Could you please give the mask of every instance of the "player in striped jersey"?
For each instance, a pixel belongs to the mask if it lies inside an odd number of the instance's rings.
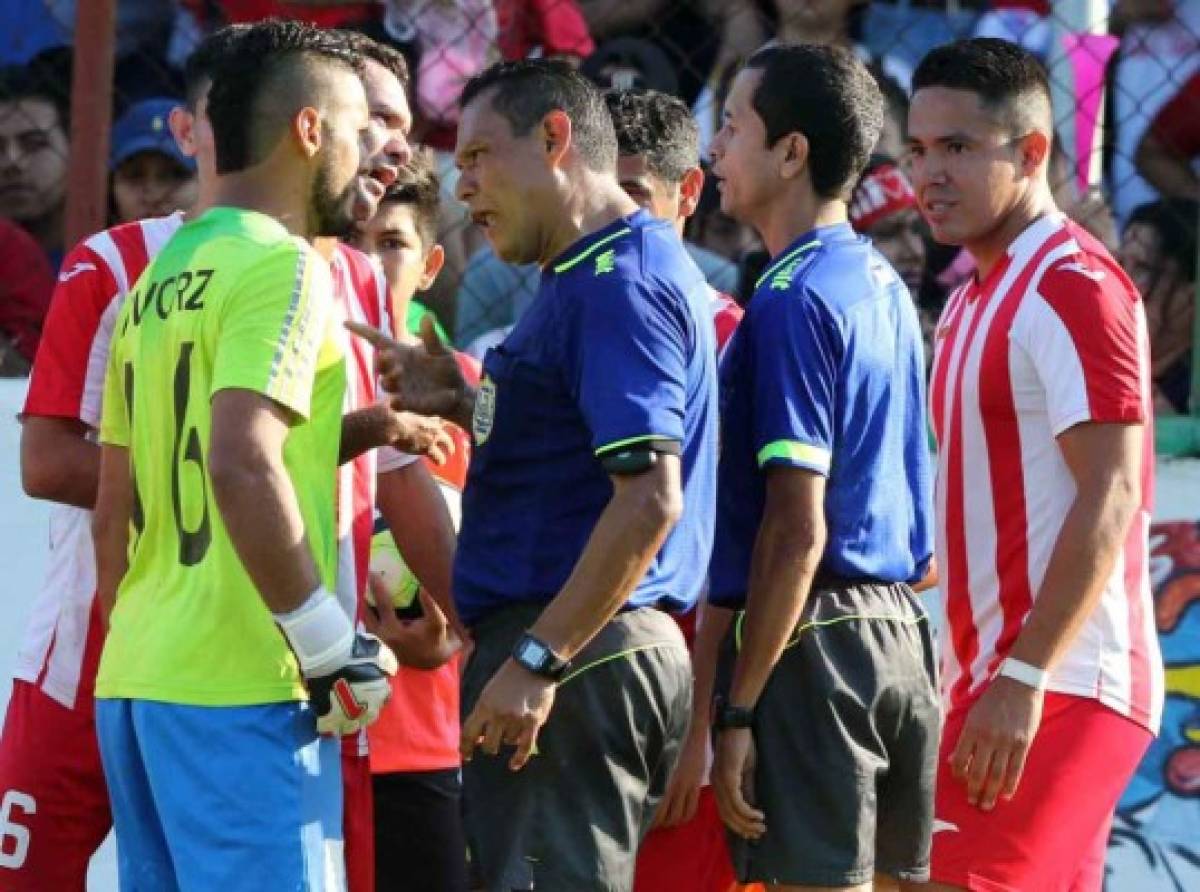
[[[349,359],[338,491],[339,572],[337,594],[347,612],[359,622],[371,623],[365,601],[376,502],[413,572],[442,603],[449,605],[454,529],[440,491],[425,465],[412,453],[449,451],[449,440],[438,421],[394,413],[377,395],[373,348],[369,342],[340,332]],[[383,192],[412,155],[406,138],[412,122],[405,91],[409,79],[404,58],[397,51],[350,31],[344,36],[363,58],[362,80],[373,122],[385,132],[385,141],[371,164],[372,182],[362,183],[354,218],[360,222],[373,218]],[[374,811],[366,729],[341,741],[348,892],[371,892],[375,887]],[[330,258],[336,308],[342,319],[389,330],[392,324],[388,288],[378,267],[361,251],[334,238],[315,239],[317,250]],[[414,623],[389,625],[387,639],[405,665],[422,667],[447,661],[458,648],[458,638],[448,631],[441,613]]]
[[[1025,50],[1005,41],[975,38],[933,50],[917,68],[909,120],[911,171],[918,200],[936,241],[965,247],[976,261],[976,275],[949,298],[936,332],[930,407],[939,448],[936,499],[936,558],[946,607],[943,692],[947,710],[938,769],[932,876],[937,889],[1093,890],[1101,888],[1107,837],[1115,806],[1159,724],[1163,687],[1148,569],[1148,541],[1154,466],[1148,342],[1143,306],[1137,290],[1101,244],[1056,209],[1046,178],[1054,126],[1045,71]]]
[[[112,328],[123,299],[146,266],[184,221],[182,211],[169,216],[127,224],[89,236],[68,254],[59,277],[22,416],[22,481],[29,496],[53,501],[50,525],[51,562],[18,653],[13,689],[0,747],[0,806],[19,843],[0,860],[0,889],[84,889],[88,861],[111,827],[111,813],[94,732],[93,689],[104,632],[96,599],[90,510],[95,500],[99,460],[95,436],[100,420],[102,386]],[[172,113],[170,125],[185,152],[196,155],[200,171],[197,205],[208,206],[214,177],[211,133],[203,110],[211,78],[235,33],[232,29],[208,38],[189,59],[185,71],[185,105]]]

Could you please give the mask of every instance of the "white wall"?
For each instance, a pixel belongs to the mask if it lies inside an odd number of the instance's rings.
[[[32,602],[40,587],[47,561],[47,504],[27,498],[21,490],[19,471],[19,445],[20,425],[15,417],[22,407],[27,381],[0,379],[0,710],[6,710],[11,690],[11,680],[15,656]],[[110,838],[93,862],[88,883],[89,892],[113,892],[117,889],[115,865],[115,849]]]

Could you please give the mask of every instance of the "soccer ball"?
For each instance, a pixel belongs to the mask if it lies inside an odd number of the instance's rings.
[[[391,595],[393,609],[404,610],[413,606],[420,586],[419,580],[407,565],[396,546],[390,531],[380,518],[371,544],[369,570],[378,577]],[[437,481],[448,508],[455,530],[459,526],[461,514],[461,493],[455,488],[441,481]],[[367,585],[366,600],[371,607],[376,607],[376,598],[372,585]]]
[[[370,554],[370,572],[378,577],[391,595],[392,606],[399,610],[407,609],[413,604],[420,586],[416,576],[407,565],[395,545],[390,531],[385,527],[382,531],[375,533],[372,540]],[[366,591],[366,602],[373,607],[377,606],[374,588],[369,584]]]

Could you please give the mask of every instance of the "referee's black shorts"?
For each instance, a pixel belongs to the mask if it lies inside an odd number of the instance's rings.
[[[478,752],[464,767],[464,795],[467,836],[473,863],[489,892],[628,892],[632,889],[636,854],[664,792],[689,723],[692,691],[691,662],[680,630],[670,615],[645,607],[618,614],[574,660],[572,670],[559,685],[550,718],[539,734],[536,753],[518,773],[508,769],[511,747],[494,757]],[[519,636],[537,619],[543,605],[519,605],[493,613],[472,629],[475,647],[463,675],[462,711],[465,719],[496,670],[506,660]]]
[[[927,616],[918,599],[905,584],[832,582],[813,587],[800,622],[756,705],[753,729],[757,755],[753,800],[765,815],[767,833],[754,843],[730,834],[731,851],[739,881],[789,885],[838,886],[868,883],[877,871],[917,883],[928,878],[940,719],[934,650]],[[743,618],[739,612],[724,643],[718,672],[717,695],[727,694]]]

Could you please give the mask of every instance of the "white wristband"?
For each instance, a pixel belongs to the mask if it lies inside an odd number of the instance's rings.
[[[1011,657],[1008,657],[1003,661],[997,674],[1007,677],[1040,691],[1045,691],[1049,685],[1050,673],[1045,670]]]
[[[273,615],[295,653],[304,677],[314,677],[329,674],[345,664],[350,656],[354,639],[354,627],[335,597],[323,586],[319,586],[295,611]]]

